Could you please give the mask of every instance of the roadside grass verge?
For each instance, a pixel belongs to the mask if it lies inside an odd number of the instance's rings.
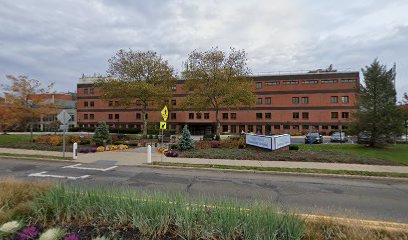
[[[359,240],[368,239],[372,240],[399,239],[408,239],[408,231],[402,231],[383,228],[374,229],[369,226],[365,226],[360,224],[344,224],[331,220],[321,218],[309,221],[305,221],[305,230],[302,239],[306,240]]]
[[[387,146],[383,148],[368,148],[364,146],[352,144],[322,144],[318,145],[299,145],[299,151],[279,151],[273,152],[261,149],[257,149],[250,147],[243,149],[237,149],[215,148],[195,150],[185,151],[179,152],[179,157],[190,158],[228,159],[239,160],[281,161],[319,162],[338,163],[352,163],[378,165],[408,165],[408,145],[402,144]]]
[[[388,177],[404,178],[408,178],[408,173],[379,172],[360,171],[342,170],[315,169],[309,168],[292,168],[270,167],[243,166],[224,165],[210,164],[197,164],[183,163],[161,162],[153,162],[153,165],[162,166],[184,167],[201,168],[216,169],[235,170],[262,171],[282,172],[297,173],[306,173],[325,174],[344,175],[365,176]]]
[[[13,220],[17,218],[23,218],[26,216],[31,214],[33,200],[38,197],[45,192],[50,188],[50,184],[46,182],[25,182],[11,178],[0,178],[0,224],[9,221]]]
[[[73,158],[65,157],[66,158],[59,156],[41,155],[22,154],[6,153],[0,153],[0,158],[3,157],[7,157],[14,158],[12,157],[23,158],[36,158],[51,159],[66,160],[70,160]]]
[[[369,228],[358,224],[349,225],[325,219],[315,219],[303,218],[287,212],[279,212],[268,203],[262,202],[255,203],[226,200],[217,201],[200,199],[192,201],[183,195],[139,192],[124,188],[111,187],[89,188],[82,188],[71,186],[54,185],[44,182],[24,182],[9,178],[0,180],[0,199],[1,213],[0,225],[7,221],[14,220],[45,230],[54,227],[61,227],[65,232],[78,234],[81,239],[92,239],[98,236],[103,236],[107,239],[211,239],[215,240],[228,239],[313,239],[321,240],[330,239],[336,240],[345,239],[407,239],[407,231],[393,231]]]
[[[7,143],[4,143],[0,144],[0,148],[5,148],[24,149],[34,150],[49,151],[53,151],[62,152],[63,148],[62,146],[52,146],[47,144],[43,144],[28,142],[11,142]],[[66,147],[66,151],[72,151],[72,144],[67,144]]]
[[[0,134],[0,146],[4,144],[10,144],[14,143],[29,142],[30,140],[30,135],[22,135],[18,134],[14,135],[8,134]]]
[[[298,145],[300,151],[312,151],[331,152],[345,154],[351,154],[360,156],[364,156],[365,158],[380,159],[386,160],[392,162],[398,163],[404,165],[408,165],[408,144],[386,145],[380,148],[372,148],[359,144],[316,144],[312,145],[308,144]]]
[[[301,239],[303,232],[303,220],[288,213],[277,213],[275,209],[267,204],[255,203],[251,205],[226,200],[216,202],[212,201],[192,202],[182,195],[136,192],[129,189],[111,188],[83,189],[76,187],[70,187],[56,186],[35,201],[33,214],[31,219],[34,223],[59,225],[69,229],[81,228],[91,226],[103,229],[110,226],[113,233],[125,228],[134,234],[133,239],[261,239]],[[119,234],[110,237],[119,238],[124,237]]]

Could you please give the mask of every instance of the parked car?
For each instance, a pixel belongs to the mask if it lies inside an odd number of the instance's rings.
[[[364,131],[365,132],[361,132],[358,134],[357,143],[360,144],[368,144],[370,142],[371,134],[370,132]]]
[[[380,134],[382,135],[375,136],[375,140],[377,143],[386,144],[392,144],[399,141],[399,138],[395,136],[391,135]],[[357,143],[360,144],[369,144],[371,139],[371,132],[367,131],[362,131],[364,132],[360,132],[358,135]]]
[[[348,139],[345,133],[346,132],[335,132],[331,135],[330,140],[330,142],[337,142],[344,143],[348,141]]]
[[[322,135],[321,135],[318,133],[308,133],[305,137],[305,144],[316,144],[323,143],[323,139]]]

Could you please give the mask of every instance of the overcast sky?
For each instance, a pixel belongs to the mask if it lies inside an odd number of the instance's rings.
[[[5,74],[24,74],[47,83],[56,82],[56,91],[75,91],[78,78],[82,75],[105,74],[107,69],[107,61],[119,48],[130,48],[136,50],[153,50],[162,54],[178,72],[191,50],[209,50],[213,45],[227,51],[230,47],[247,50],[249,66],[254,74],[265,73],[276,73],[280,71],[298,71],[324,68],[331,64],[338,70],[359,70],[373,61],[377,57],[390,68],[395,61],[397,65],[397,88],[399,96],[408,89],[408,0],[394,0],[390,1],[378,0],[329,1],[325,0],[292,0],[272,1],[268,0],[188,1],[176,0],[172,1],[100,0],[67,0],[63,1],[51,0],[2,0],[0,10],[0,83],[6,82]]]

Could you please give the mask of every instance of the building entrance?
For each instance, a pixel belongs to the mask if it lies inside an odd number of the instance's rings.
[[[215,134],[215,127],[211,125],[205,125],[189,124],[188,126],[189,132],[190,130],[191,135],[208,135]]]

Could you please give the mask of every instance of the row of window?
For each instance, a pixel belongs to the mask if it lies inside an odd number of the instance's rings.
[[[90,101],[90,102],[85,101],[84,103],[84,107],[94,107],[95,105],[94,101]]]
[[[302,130],[308,130],[312,129],[319,130],[319,125],[312,125],[314,126],[308,125],[283,125],[282,128],[285,130],[300,130],[300,127],[302,127]],[[238,128],[239,128],[240,132],[245,130],[245,125],[239,125],[241,126],[233,125],[222,125],[222,132],[226,132],[237,133]],[[262,133],[262,125],[247,125],[247,132],[251,132]],[[265,132],[267,133],[271,133],[273,128],[275,130],[280,130],[282,125],[265,125]],[[322,125],[321,128],[323,130],[328,130],[330,126],[331,131],[332,130],[338,130],[340,126],[336,125]],[[348,129],[348,126],[344,125],[340,127],[344,130]],[[253,130],[256,129],[256,131]]]
[[[292,97],[292,104],[299,104],[301,99],[301,103],[304,104],[308,104],[309,102],[309,97]],[[94,101],[90,101],[90,102],[85,101],[84,103],[84,107],[94,107],[95,105]],[[331,96],[330,98],[330,102],[333,103],[338,103],[339,101],[339,97],[337,96]],[[341,102],[344,103],[349,103],[349,96],[342,96],[341,98]],[[119,105],[119,102],[117,101],[109,101],[108,104],[110,107],[114,106]],[[265,104],[271,104],[271,97],[266,97],[265,100]],[[263,98],[257,98],[257,104],[263,104]],[[176,105],[176,100],[171,100],[172,105]],[[200,118],[196,117],[198,118],[196,119],[202,119]],[[136,105],[140,105],[139,103]],[[190,119],[194,119],[194,116],[193,118]]]
[[[265,85],[270,86],[283,84],[281,85],[287,85],[304,84],[318,84],[319,82],[319,80],[284,80],[282,81],[274,81],[264,82]],[[337,80],[328,79],[330,80],[320,80],[320,83],[323,84],[332,84],[340,82]],[[341,78],[340,83],[354,83],[358,80],[354,79],[342,79]],[[263,82],[256,82],[256,89],[261,89],[263,84]]]
[[[85,95],[92,94],[90,95],[95,94],[95,92],[94,88],[91,88],[87,89],[89,88],[85,88],[84,87],[83,92]]]
[[[299,104],[301,98],[301,103],[304,104],[308,104],[309,102],[309,97],[292,97],[292,104]],[[338,103],[339,101],[339,97],[337,96],[331,96],[330,98],[330,102],[333,103]],[[349,96],[341,96],[341,102],[344,103],[349,103]]]
[[[303,112],[301,113],[297,112],[293,112],[292,114],[292,118],[295,119],[299,119],[301,114],[302,118],[303,119],[309,119],[309,112]],[[271,119],[271,113],[256,113],[256,119],[263,119],[263,116],[265,116],[265,119]],[[339,117],[339,113],[337,112],[331,112],[331,118],[334,119],[338,119]],[[343,119],[348,119],[349,117],[349,112],[343,112],[342,111],[341,116]]]
[[[210,113],[189,113],[189,119],[209,119],[210,117]],[[292,114],[292,118],[295,119],[299,119],[301,115],[302,119],[309,119],[309,112],[293,112]],[[225,120],[231,119],[232,120],[236,120],[237,118],[237,114],[235,113],[222,113],[222,119]],[[256,113],[256,119],[271,119],[271,113]],[[118,114],[108,114],[108,119],[112,120],[113,119],[120,119],[120,115]],[[334,119],[338,119],[339,117],[339,112],[331,112],[331,118]],[[349,112],[341,112],[341,118],[346,119],[350,118],[349,117]],[[94,114],[84,114],[84,119],[94,119]],[[175,113],[171,113],[170,115],[170,119],[175,119],[177,118],[177,114]],[[136,119],[142,119],[142,114],[140,113],[136,113]],[[146,112],[146,119],[148,119],[148,115]]]
[[[94,120],[95,118],[94,114],[84,114],[84,119],[86,120],[91,119],[89,120]]]
[[[331,96],[330,101],[332,103],[338,103],[339,101],[339,97],[337,96]],[[342,96],[341,98],[341,102],[344,103],[349,103],[349,96]]]
[[[205,114],[199,113],[189,113],[189,119],[202,119],[203,116],[205,120],[206,119],[209,119],[210,117],[210,113],[203,113]],[[175,117],[173,118],[171,119],[173,119],[177,118]],[[228,116],[227,114],[227,118],[228,120]],[[223,115],[224,117],[224,114]],[[236,118],[236,115],[235,116]]]

